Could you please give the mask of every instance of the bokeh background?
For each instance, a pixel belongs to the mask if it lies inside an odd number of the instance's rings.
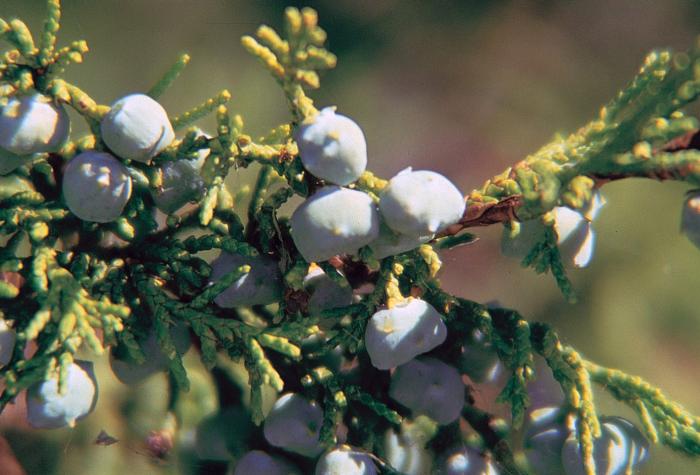
[[[186,71],[161,100],[174,116],[226,87],[233,93],[232,108],[244,116],[249,134],[257,135],[288,119],[286,105],[272,78],[240,46],[239,38],[263,23],[279,27],[285,5],[315,6],[329,35],[330,49],[339,56],[339,66],[322,77],[322,89],[313,95],[318,105],[334,105],[361,124],[367,137],[371,169],[387,177],[406,167],[428,168],[445,173],[466,193],[560,133],[570,132],[590,119],[634,74],[646,52],[657,47],[688,48],[700,32],[700,2],[686,0],[642,1],[637,0],[515,1],[330,0],[302,2],[273,0],[64,0],[63,28],[58,42],[63,45],[78,38],[87,40],[91,50],[84,64],[71,67],[65,76],[106,105],[126,93],[146,91],[181,51],[189,52],[193,59]],[[549,276],[538,276],[499,254],[500,228],[478,230],[479,243],[445,253],[442,281],[450,291],[477,301],[498,300],[502,305],[518,309],[530,319],[554,323],[562,338],[594,361],[645,377],[696,413],[700,411],[700,252],[679,234],[680,209],[687,185],[628,179],[603,188],[608,202],[597,223],[597,252],[590,268],[570,272],[581,301],[573,306],[564,302]],[[157,462],[142,449],[143,437],[161,424],[166,402],[165,383],[157,378],[135,390],[120,385],[110,374],[105,358],[98,361],[101,394],[96,412],[74,430],[26,431],[20,403],[0,417],[0,429],[27,474],[164,474],[190,471],[176,460]],[[643,474],[699,474],[700,464],[663,448],[655,448]],[[0,17],[20,17],[38,32],[46,9],[44,0],[0,0]],[[191,359],[199,390],[188,396],[194,419],[214,407],[207,376],[198,372],[196,358]],[[599,392],[597,398],[604,413],[630,415],[624,408]],[[120,441],[108,447],[93,443],[101,428]],[[498,412],[504,408],[486,401],[486,408]],[[0,473],[9,473],[9,464]]]

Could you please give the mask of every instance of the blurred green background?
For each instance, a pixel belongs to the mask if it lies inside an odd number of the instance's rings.
[[[278,28],[286,4],[315,6],[340,64],[322,78],[322,89],[313,95],[318,106],[335,105],[365,128],[372,170],[387,177],[407,166],[432,169],[450,176],[466,193],[560,133],[568,133],[591,118],[634,74],[646,52],[656,47],[688,48],[700,30],[700,3],[687,0],[643,1],[636,0],[514,1],[329,0],[314,2],[215,0],[65,0],[60,45],[85,38],[91,49],[84,64],[71,67],[65,75],[104,105],[127,93],[147,90],[182,50],[191,53],[192,63],[161,101],[173,116],[227,87],[233,94],[232,108],[244,116],[249,134],[258,135],[287,120],[285,100],[272,79],[240,46],[239,38],[264,23]],[[678,231],[681,204],[687,185],[628,179],[603,188],[608,203],[596,225],[598,240],[595,259],[588,269],[570,272],[581,299],[575,306],[565,303],[549,276],[538,276],[499,254],[500,228],[478,230],[479,243],[443,254],[442,280],[449,290],[476,301],[498,300],[502,305],[518,309],[530,319],[553,322],[563,339],[600,364],[616,367],[648,379],[697,414],[700,410],[700,254]],[[186,470],[174,461],[156,463],[142,448],[142,439],[161,424],[166,402],[165,383],[157,378],[136,390],[124,387],[111,376],[105,359],[98,361],[101,393],[96,412],[74,430],[43,432],[25,431],[21,403],[0,416],[0,429],[28,474],[161,474]],[[643,474],[699,474],[700,464],[661,448],[655,448]],[[44,0],[0,0],[0,17],[21,17],[38,33],[45,11]],[[203,393],[188,396],[194,420],[213,406],[206,375],[201,374]],[[625,409],[599,392],[603,413],[629,415]],[[101,428],[121,441],[106,448],[92,443]],[[503,408],[489,402],[487,409],[501,412]]]

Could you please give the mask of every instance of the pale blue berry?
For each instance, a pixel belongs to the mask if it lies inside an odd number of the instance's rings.
[[[381,370],[386,370],[407,363],[415,357],[433,349],[445,341],[447,334],[447,329],[442,319],[442,315],[430,304],[421,299],[411,298],[398,303],[391,308],[378,311],[371,317],[367,325],[365,335],[365,345],[373,366]]]
[[[179,159],[181,160],[170,161],[166,163],[161,167],[162,173],[162,185],[157,189],[150,188],[150,192],[157,208],[167,214],[171,214],[183,207],[186,203],[196,201],[203,196],[205,189],[204,181],[200,174],[201,163],[198,159],[191,160]]]
[[[564,444],[571,432],[566,413],[560,407],[545,407],[532,411],[528,416],[524,444],[525,454],[529,464],[535,473],[539,475],[561,475],[565,472],[562,463],[562,451]]]
[[[700,248],[700,192],[693,192],[687,196],[683,207],[681,219],[681,230],[685,235],[696,247]]]
[[[422,475],[432,473],[433,457],[431,453],[426,447],[433,422],[424,416],[420,416],[410,423],[405,419],[398,434],[393,428],[386,431],[384,439],[384,453],[386,461],[395,469],[403,475]]]
[[[611,425],[616,427],[628,438],[631,447],[629,467],[631,471],[636,469],[648,460],[650,443],[642,433],[633,423],[628,420],[618,416],[604,416],[600,418],[601,423]]]
[[[331,183],[339,185],[347,185],[358,179],[365,170],[367,163],[367,154],[365,137],[359,126],[348,117],[335,113],[335,108],[328,107],[305,120],[295,134],[302,162],[305,168],[314,175]]]
[[[527,391],[530,402],[527,411],[531,412],[546,407],[563,405],[565,401],[565,396],[560,383],[555,379],[552,371],[544,359],[540,357],[535,357],[536,364],[535,377],[527,383]]]
[[[91,151],[86,151],[71,159],[65,169],[62,186],[63,194],[66,204],[72,213],[82,220],[101,223],[114,221],[120,216],[131,195],[132,187],[132,180],[127,169],[118,159],[107,153]]]
[[[282,291],[282,277],[277,262],[270,258],[263,256],[246,256],[239,254],[231,254],[222,251],[218,258],[212,261],[211,283],[216,282],[230,272],[234,271],[240,267],[246,265],[250,266],[250,271],[239,278],[229,287],[215,297],[214,302],[222,308],[227,308],[243,306],[264,305],[279,301]]]
[[[473,382],[478,383],[494,382],[503,368],[495,350],[484,334],[477,330],[464,342],[462,353],[460,360],[460,370],[469,376]]]
[[[373,241],[379,234],[379,216],[373,201],[366,193],[335,186],[328,186],[319,190],[296,209],[291,218],[291,232],[295,245],[307,262],[321,262],[339,254],[354,254],[362,247]]]
[[[311,315],[320,315],[323,311],[346,306],[351,304],[353,300],[353,292],[349,284],[343,285],[330,277],[320,268],[314,266],[304,278],[303,283],[304,288],[310,295],[307,306],[308,313]]]
[[[70,131],[70,121],[68,115],[62,106],[57,106],[51,98],[35,92],[31,94],[11,97],[4,106],[0,107],[0,147],[6,151],[17,156],[24,157],[37,153],[56,152],[67,141]],[[0,165],[0,169],[8,168],[8,165]],[[5,157],[0,157],[0,161],[5,161]]]
[[[376,475],[378,471],[371,457],[366,453],[352,448],[346,445],[343,445],[324,454],[317,463],[314,475]]]
[[[596,237],[591,223],[598,215],[605,202],[601,194],[597,191],[589,203],[582,210],[574,210],[565,206],[555,207],[552,211],[554,219],[554,229],[557,234],[557,241],[563,261],[578,268],[587,267],[592,260]],[[536,244],[544,239],[545,227],[538,218],[520,223],[519,230],[504,230],[501,245],[502,254],[510,257],[524,258]]]
[[[602,194],[598,188],[593,193],[590,201],[582,208],[581,212],[585,219],[591,222],[595,221],[606,203],[607,202],[605,198]]]
[[[369,244],[375,258],[382,259],[389,256],[393,256],[407,252],[417,248],[422,244],[429,242],[435,236],[432,234],[421,236],[405,235],[391,230],[388,226],[382,224],[378,238],[373,241]]]
[[[440,470],[437,473],[441,475],[498,475],[499,473],[493,464],[475,449],[465,446],[457,449],[448,454],[442,461]]]
[[[386,223],[392,230],[405,235],[418,237],[434,234],[459,221],[462,217],[465,210],[465,202],[461,193],[452,182],[439,173],[425,170],[421,171],[414,171],[410,167],[392,178],[380,196],[379,209]]]
[[[321,453],[324,447],[319,442],[320,431],[323,421],[323,413],[316,403],[307,401],[303,396],[293,393],[288,393],[278,399],[265,419],[263,429],[264,437],[271,445],[309,457],[314,457]]]
[[[553,210],[555,221],[554,229],[557,233],[560,252],[565,262],[573,262],[574,267],[581,268],[587,267],[592,259],[595,242],[595,235],[590,222],[582,214],[567,207],[558,207]]]
[[[247,453],[239,459],[235,466],[234,475],[298,475],[300,472],[286,461],[277,456],[273,457],[262,451],[258,450],[247,452]]]
[[[619,417],[600,417],[601,437],[594,439],[593,454],[596,474],[615,475],[626,475],[634,473],[639,466],[646,458],[648,444],[637,428],[629,422]],[[576,437],[576,431],[574,427],[565,442],[561,453],[565,475],[585,475],[583,459],[579,442]]]
[[[36,383],[28,388],[26,393],[27,409],[27,418],[30,425],[36,428],[54,429],[66,426],[74,427],[77,421],[87,416],[94,408],[97,398],[97,386],[92,363],[84,361],[76,361],[68,367],[65,394],[59,394],[57,375],[47,380]]]
[[[4,319],[0,318],[0,367],[6,365],[11,359],[14,349],[16,338],[16,332],[10,327]]]
[[[175,138],[174,131],[166,112],[160,104],[145,94],[133,94],[124,97],[113,103],[110,110],[103,118],[101,122],[101,130],[102,138],[107,146],[119,157],[147,163],[169,145]]]
[[[430,357],[420,357],[400,366],[392,373],[389,394],[391,398],[410,409],[416,414],[426,415],[440,424],[448,424],[458,419],[465,401],[465,388],[460,375],[456,369],[437,359]]]

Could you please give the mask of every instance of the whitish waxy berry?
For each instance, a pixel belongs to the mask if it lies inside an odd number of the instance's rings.
[[[429,241],[435,236],[433,235],[419,236],[407,235],[394,232],[387,225],[382,225],[380,231],[378,238],[369,244],[375,258],[379,259],[400,254],[412,250]]]
[[[590,222],[581,214],[566,207],[558,207],[553,210],[555,218],[555,230],[557,233],[559,246],[561,254],[566,262],[573,262],[574,267],[581,268],[587,267],[592,259],[595,242],[595,235]]]
[[[86,151],[71,159],[65,169],[62,186],[63,194],[66,204],[72,213],[84,221],[103,223],[114,221],[120,216],[131,195],[132,189],[132,180],[127,169],[118,159],[107,153],[90,151]]]
[[[365,345],[373,366],[383,371],[406,363],[416,356],[431,350],[445,341],[447,334],[447,329],[440,314],[428,303],[421,299],[414,298],[405,300],[388,309],[378,311],[371,317],[367,325],[365,335]]]
[[[693,192],[688,195],[684,203],[681,220],[681,230],[686,236],[696,247],[700,248],[700,192]]]
[[[179,159],[181,160],[170,161],[166,163],[161,167],[162,173],[162,185],[157,189],[150,188],[150,192],[157,208],[167,214],[172,214],[189,202],[196,201],[204,194],[204,181],[200,174],[203,163],[203,159],[191,159],[193,160]],[[208,151],[201,151],[204,156],[208,155]]]
[[[113,103],[110,110],[103,118],[101,122],[101,131],[103,140],[116,155],[122,158],[147,163],[169,145],[175,138],[174,130],[169,120],[167,113],[160,104],[145,94],[133,94],[124,97]]]
[[[565,396],[560,384],[554,377],[552,370],[542,358],[536,357],[535,359],[536,363],[535,378],[531,380],[527,383],[527,391],[530,402],[527,411],[531,413],[539,409],[554,406],[562,406],[565,402]]]
[[[110,362],[111,368],[117,378],[123,383],[129,385],[133,385],[138,384],[157,373],[167,370],[169,364],[169,360],[162,350],[161,346],[158,342],[155,332],[152,331],[145,340],[140,345],[145,359],[142,364],[115,357],[113,352],[110,356]],[[191,342],[188,327],[183,324],[170,327],[170,336],[176,351],[180,355],[184,355],[189,349]]]
[[[34,154],[58,151],[63,144],[68,138],[70,131],[70,122],[69,117],[64,108],[55,104],[51,98],[37,93],[27,95],[10,97],[7,104],[0,109],[0,148],[14,155],[23,157]],[[0,161],[4,161],[4,157],[0,157]],[[0,164],[0,169],[5,167]]]
[[[618,416],[603,416],[599,419],[603,426],[613,427],[619,430],[626,437],[630,447],[630,455],[627,467],[632,473],[647,461],[649,454],[649,449],[650,443],[642,433],[633,423],[628,420]]]
[[[59,394],[58,379],[57,375],[48,380],[36,383],[28,388],[26,393],[27,411],[27,419],[30,425],[36,428],[54,429],[66,426],[73,427],[77,421],[87,416],[94,408],[97,398],[97,384],[94,374],[93,363],[85,361],[76,361],[68,367],[65,394]]]
[[[305,120],[295,134],[295,138],[304,167],[314,175],[331,183],[339,185],[346,185],[358,179],[365,170],[367,163],[367,154],[365,137],[361,129],[354,121],[347,117],[336,113],[334,107],[328,107],[323,109],[317,114]]]
[[[629,440],[631,447],[631,454],[629,466],[630,470],[634,470],[646,462],[649,456],[649,451],[650,443],[638,428],[630,421],[621,417],[615,416],[604,416],[599,419],[605,425],[609,425],[614,426],[620,430]]]
[[[470,337],[464,344],[460,361],[460,370],[469,376],[472,381],[476,383],[494,382],[503,368],[494,348],[487,340],[485,335],[477,330]]]
[[[390,429],[385,433],[384,444],[384,450],[385,460],[396,470],[404,475],[421,475],[433,473],[432,468],[433,457],[431,453],[425,446],[433,427],[431,427],[434,423],[424,416],[420,416],[412,422],[404,421],[400,435],[394,429]]]
[[[557,241],[563,262],[578,268],[586,267],[592,258],[595,241],[595,236],[590,222],[586,220],[582,214],[567,207],[555,207],[552,211],[554,218],[554,229],[557,234]],[[520,223],[520,228],[516,235],[512,230],[504,230],[501,246],[502,253],[508,257],[525,258],[535,245],[544,240],[545,226],[538,218]]]
[[[315,475],[375,475],[378,473],[375,465],[371,457],[366,453],[352,448],[346,445],[344,445],[324,454],[317,463],[315,471]]]
[[[319,440],[320,432],[323,420],[323,412],[315,402],[310,402],[300,395],[293,393],[289,393],[282,396],[276,401],[264,422],[263,432],[266,440],[272,445],[308,457],[315,457],[324,449]]]
[[[465,387],[457,370],[441,361],[431,357],[420,357],[400,366],[392,373],[389,394],[391,398],[418,414],[426,415],[440,424],[448,424],[459,418],[464,403],[465,393]]]
[[[247,452],[247,453],[239,459],[235,466],[234,475],[296,475],[300,473],[297,469],[292,466],[287,462],[278,457],[273,457],[262,451],[258,450]]]
[[[648,448],[648,443],[636,427],[631,423],[620,417],[600,417],[601,437],[594,439],[593,450],[593,456],[595,464],[595,473],[609,475],[625,475],[634,473],[641,463],[645,461]],[[586,475],[583,463],[583,459],[579,442],[576,437],[576,431],[574,427],[565,442],[561,454],[565,475]]]
[[[596,218],[605,202],[601,194],[596,192],[591,200],[582,210],[578,211],[564,206],[556,207],[552,210],[554,218],[554,229],[557,234],[557,242],[559,246],[562,258],[565,263],[571,263],[578,268],[587,267],[592,259],[596,237],[591,222]],[[501,249],[503,254],[510,257],[524,258],[538,242],[542,241],[544,237],[545,227],[538,218],[520,223],[520,231],[516,234],[506,229],[503,234]]]
[[[6,321],[0,317],[0,367],[6,365],[11,359],[13,352],[16,339],[16,334],[14,330],[8,326]]]
[[[469,447],[462,447],[446,456],[441,464],[441,470],[437,472],[443,475],[498,475],[499,473],[492,463],[476,450]]]
[[[269,304],[279,300],[282,292],[282,277],[276,261],[264,256],[247,256],[223,252],[211,264],[212,268],[211,279],[215,283],[229,273],[245,265],[250,266],[250,271],[239,278],[229,287],[215,297],[214,301],[219,307],[226,308]]]
[[[291,232],[295,245],[307,262],[321,262],[339,254],[354,254],[362,247],[376,239],[379,233],[379,216],[373,201],[366,193],[335,186],[328,186],[319,190],[296,209],[291,218]]]
[[[439,173],[428,171],[413,171],[409,167],[392,178],[380,196],[379,209],[387,225],[394,231],[410,236],[425,236],[433,234],[459,221],[462,217],[465,210],[465,202],[461,193],[452,182]]]
[[[330,277],[320,268],[315,266],[304,278],[303,282],[304,288],[310,295],[307,306],[307,309],[310,315],[317,315],[326,310],[346,306],[351,304],[353,300],[353,292],[349,284],[342,285]]]
[[[545,475],[560,475],[564,473],[562,462],[562,449],[571,431],[566,420],[566,414],[558,407],[546,407],[532,411],[528,416],[524,444],[526,458],[534,473]]]

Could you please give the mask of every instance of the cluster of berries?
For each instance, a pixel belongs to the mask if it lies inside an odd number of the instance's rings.
[[[360,178],[367,165],[366,143],[360,127],[352,120],[335,112],[334,108],[325,108],[315,115],[309,117],[298,129],[295,136],[303,165],[310,172],[328,184],[317,191],[296,209],[291,218],[291,231],[296,247],[308,262],[321,262],[339,254],[356,254],[361,247],[370,246],[378,259],[410,250],[431,239],[438,232],[461,219],[465,209],[465,202],[461,193],[447,178],[435,172],[406,170],[393,177],[380,195],[378,204],[366,192],[346,187]]]
[[[553,220],[553,228],[557,235],[557,243],[564,263],[579,268],[587,267],[592,260],[596,237],[591,223],[597,218],[601,209],[606,201],[597,189],[592,197],[581,210],[574,210],[565,206],[559,206],[554,208],[551,213]],[[501,249],[503,254],[510,257],[523,258],[530,252],[537,243],[543,241],[545,230],[545,226],[539,218],[521,222],[517,228],[508,229],[504,232],[501,243]]]
[[[132,194],[132,171],[127,167],[128,161],[147,163],[171,144],[175,137],[174,131],[166,112],[158,102],[143,94],[132,94],[117,100],[100,122],[101,137],[108,151],[87,150],[73,157],[64,168],[62,186],[63,198],[68,209],[81,220],[102,223],[114,221],[121,215]],[[12,96],[0,110],[0,174],[8,174],[21,165],[27,163],[37,154],[59,152],[68,139],[70,132],[70,119],[64,108],[48,97],[35,92],[28,95]],[[200,154],[199,159],[170,161],[162,165],[163,184],[161,188],[151,190],[156,206],[166,213],[172,213],[188,202],[197,199],[203,191],[204,184],[199,175],[206,154]]]
[[[97,401],[98,389],[92,362],[76,360],[68,366],[67,374],[61,379],[66,388],[59,390],[58,375],[31,385],[26,392],[27,410],[27,419],[30,425],[36,428],[52,429],[75,425],[77,421],[87,416],[94,408]],[[138,384],[154,374],[167,370],[169,361],[162,351],[153,333],[141,345],[145,361],[140,364],[112,356],[110,361],[113,372],[119,380],[126,384]],[[7,325],[6,320],[0,319],[0,367],[6,365],[11,359],[17,337],[14,329]],[[189,330],[183,325],[171,327],[171,338],[178,353],[182,355],[186,353],[190,346]]]
[[[76,360],[68,366],[67,372],[63,379],[65,390],[60,392],[57,375],[50,379],[38,382],[29,387],[26,392],[27,412],[27,419],[30,425],[36,428],[54,429],[67,426],[71,427],[75,426],[76,422],[86,416],[94,409],[97,399],[97,383],[91,362]],[[4,319],[0,318],[0,367],[8,364],[11,359],[17,337],[16,332],[7,323]]]
[[[35,92],[28,95],[10,97],[0,110],[0,174],[7,174],[31,159],[33,155],[42,153],[57,152],[67,140],[70,132],[70,121],[67,113],[63,107],[57,105],[48,97]]]
[[[174,132],[165,110],[153,98],[140,94],[132,94],[116,101],[100,123],[101,137],[111,153],[92,150],[82,152],[71,159],[63,169],[63,198],[69,210],[82,220],[103,223],[113,221],[121,215],[131,195],[132,187],[131,173],[124,161],[132,160],[147,163],[174,140]],[[0,168],[2,196],[35,189],[31,183],[12,172],[18,167],[31,162],[35,155],[60,152],[70,135],[70,121],[65,109],[47,96],[34,92],[30,94],[11,96],[0,109]],[[28,422],[36,428],[56,428],[72,425],[93,410],[97,397],[97,386],[91,362],[77,361],[70,365],[64,378],[65,390],[59,391],[57,376],[34,385],[27,390]],[[179,160],[163,164],[163,188],[151,190],[155,204],[164,212],[170,213],[197,197],[204,187],[198,172],[206,155],[202,154],[198,160]],[[145,364],[137,365],[113,358],[112,367],[118,378],[125,382],[135,383],[156,372],[166,369],[167,361],[153,335],[144,344]],[[0,365],[8,364],[14,347],[15,333],[3,320],[0,324]],[[190,345],[187,327],[179,327],[173,336],[178,351],[184,353]]]
[[[295,135],[304,168],[327,183],[296,208],[290,219],[292,239],[303,258],[312,264],[303,284],[309,293],[308,312],[314,314],[350,304],[356,297],[349,286],[340,284],[314,265],[340,254],[357,254],[366,245],[377,259],[413,250],[462,218],[466,204],[460,191],[445,177],[432,171],[404,170],[391,179],[376,196],[354,186],[367,166],[367,149],[363,132],[353,120],[336,113],[334,108],[326,108],[302,122]],[[417,417],[426,416],[442,426],[460,418],[465,398],[464,372],[475,382],[493,382],[502,367],[495,352],[478,331],[463,346],[462,357],[456,368],[428,354],[448,338],[443,315],[423,299],[410,297],[375,312],[366,325],[365,347],[374,368],[391,372],[389,396]],[[129,161],[148,163],[174,140],[174,132],[165,110],[149,96],[134,93],[115,102],[101,121],[101,136],[108,151],[85,151],[72,158],[63,169],[63,197],[69,210],[82,220],[103,223],[113,221],[121,215],[133,191]],[[265,420],[263,433],[269,445],[307,457],[318,457],[316,474],[376,474],[378,469],[370,453],[344,445],[325,452],[319,440],[323,416],[320,406],[298,394],[288,393],[279,398]],[[7,174],[37,154],[58,152],[70,134],[68,114],[50,99],[37,93],[10,98],[0,111],[0,173]],[[93,410],[98,392],[91,362],[74,362],[63,381],[68,390],[59,391],[57,378],[37,383],[27,391],[28,420],[34,427],[51,428],[70,426]],[[243,265],[251,269],[213,299],[222,308],[272,304],[281,300],[285,289],[278,263],[265,255],[252,256],[222,252],[212,263],[212,284]],[[541,473],[583,474],[580,450],[575,437],[575,421],[567,427],[551,415],[532,420],[527,447],[531,465]],[[629,473],[646,458],[647,444],[634,426],[619,418],[600,419],[604,435],[596,441],[596,463],[602,473]],[[589,263],[595,238],[590,225],[604,201],[597,193],[585,209],[577,212],[565,207],[554,208],[554,224],[565,258],[581,268]],[[156,207],[169,214],[200,196],[205,186],[199,173],[208,151],[202,150],[198,159],[170,161],[162,165],[163,187],[151,191]],[[135,384],[167,368],[168,360],[163,354],[153,333],[141,345],[146,359],[140,364],[112,354],[111,363],[115,375],[126,384]],[[472,448],[458,447],[439,457],[442,474],[496,475],[496,467]],[[254,450],[239,459],[234,473],[296,473],[289,461]],[[521,256],[542,238],[544,227],[540,221],[522,222],[519,234],[505,233],[503,241],[504,254]],[[0,365],[9,362],[16,334],[0,321]],[[175,326],[170,333],[178,354],[184,354],[190,346],[189,329]],[[31,189],[31,183],[7,183],[7,187]]]
[[[525,453],[529,463],[537,475],[585,475],[582,451],[576,436],[577,430],[577,418],[558,407],[546,407],[531,412],[525,437]],[[594,441],[593,452],[596,474],[623,475],[634,473],[648,458],[649,443],[638,429],[630,422],[622,417],[612,416],[599,417],[601,436]]]
[[[359,449],[344,445],[325,451],[319,441],[320,430],[323,420],[323,413],[316,403],[307,400],[299,394],[289,393],[278,398],[266,419],[264,425],[264,436],[270,445],[307,457],[318,457],[315,474],[320,475],[344,474],[353,475],[373,475],[379,473],[372,455]],[[437,473],[471,475],[496,475],[497,471],[492,463],[483,457],[477,450],[464,446],[449,450],[440,460]],[[401,467],[401,472],[411,475],[419,475],[430,469],[431,462],[424,458],[417,460],[423,454],[417,453],[426,450],[411,443],[403,445],[391,429],[387,434],[389,442],[385,448],[388,457],[395,467]],[[236,465],[234,474],[255,473],[276,474],[299,473],[290,471],[290,462],[278,456],[272,456],[260,451],[253,451],[241,458]],[[268,472],[252,470],[251,460],[261,463],[263,467],[275,467]],[[422,388],[414,388],[415,392],[420,392]]]
[[[348,187],[362,175],[367,163],[366,144],[361,130],[355,122],[327,107],[302,124],[295,135],[303,165],[309,172],[331,184],[321,188],[296,209],[291,218],[292,237],[302,256],[309,262],[320,262],[339,254],[355,254],[362,246],[369,246],[378,259],[408,251],[432,239],[436,233],[459,220],[463,216],[465,205],[461,194],[451,182],[435,172],[406,170],[394,177],[378,196],[378,204],[368,193]],[[389,394],[391,398],[411,410],[416,417],[427,416],[440,424],[449,424],[459,418],[465,397],[465,388],[458,369],[430,356],[419,356],[434,349],[445,341],[448,332],[442,315],[427,302],[419,298],[408,298],[374,314],[366,326],[365,345],[373,366],[381,370],[393,369]],[[280,397],[265,420],[264,435],[270,445],[308,457],[317,457],[324,451],[319,439],[323,416],[321,407],[298,394],[289,393]],[[217,280],[240,266],[249,265],[251,270],[218,296],[215,301],[221,308],[270,303],[279,299],[282,291],[282,277],[275,263],[263,256],[249,257],[223,253],[213,263],[212,280]],[[303,284],[310,294],[309,312],[314,313],[348,304],[353,301],[352,289],[343,286],[313,265]],[[374,474],[378,471],[369,454],[347,446],[341,446],[326,453],[318,459],[316,473]],[[494,351],[478,338],[465,346],[462,364],[479,381],[488,380],[496,371],[498,359]],[[460,447],[441,459],[444,473],[496,474],[494,466],[473,449]],[[250,473],[254,464],[270,468],[268,473],[289,473],[289,461],[254,450],[239,460],[235,473]],[[394,456],[398,464],[406,457]],[[424,464],[415,466],[419,470],[426,468]]]

